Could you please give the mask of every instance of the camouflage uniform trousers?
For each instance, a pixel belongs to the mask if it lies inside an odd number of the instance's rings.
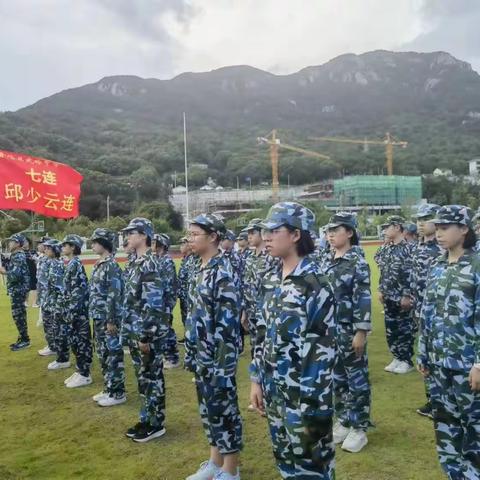
[[[165,340],[163,344],[163,352],[165,360],[174,363],[178,363],[180,359],[177,343],[177,338],[176,333],[173,327],[173,314],[171,314],[169,321],[169,330]]]
[[[104,380],[104,391],[108,393],[110,397],[121,398],[125,395],[125,380],[124,357],[123,347],[118,334],[111,334],[106,331],[106,327],[103,320],[94,320],[94,330],[95,346],[101,369]]]
[[[315,425],[306,430],[306,426],[302,420],[297,400],[290,398],[284,388],[277,384],[269,373],[266,373],[262,381],[266,411],[276,464],[283,479],[298,480],[333,480],[335,476],[335,450],[332,431],[333,421],[331,417],[323,418]]]
[[[371,389],[369,380],[368,359],[366,347],[362,357],[357,357],[352,347],[354,333],[351,324],[341,323],[339,322],[337,326],[337,345],[338,351],[334,371],[334,383],[335,413],[337,418],[343,426],[366,431],[371,426],[370,419]]]
[[[27,314],[25,304],[27,292],[21,291],[14,291],[9,293],[11,302],[11,311],[13,320],[19,333],[19,337],[23,340],[29,340],[27,321]]]
[[[54,313],[44,309],[41,309],[45,338],[48,346],[51,351],[56,351],[59,334],[59,325],[60,323],[59,314]]]
[[[163,428],[165,424],[165,384],[163,368],[163,349],[162,342],[158,340],[150,343],[150,352],[144,355],[139,348],[139,341],[134,337],[128,337],[125,342],[129,348],[134,368],[137,379],[138,389],[142,402],[139,416],[140,422],[149,424],[154,427]]]
[[[77,367],[79,372],[82,376],[89,376],[93,353],[91,339],[91,334],[90,323],[88,317],[84,315],[74,315],[70,318],[63,317],[60,322],[59,327],[59,332],[57,346],[57,362],[68,362],[70,357],[70,347],[76,358]]]
[[[196,375],[196,387],[199,406],[199,410],[204,431],[211,446],[217,447],[221,454],[228,454],[237,452],[242,449],[242,421],[239,409],[236,384],[232,387],[222,387],[214,386],[207,380]]]
[[[451,370],[436,366],[430,368],[430,389],[436,438],[437,451],[441,465],[450,480],[478,480],[480,476],[480,393],[471,391],[468,379],[468,372]]]
[[[400,302],[396,302],[388,299],[384,301],[385,323],[387,343],[390,351],[397,360],[404,361],[413,366],[412,360],[414,352],[414,341],[416,330],[416,325],[411,311],[402,310],[400,307]]]

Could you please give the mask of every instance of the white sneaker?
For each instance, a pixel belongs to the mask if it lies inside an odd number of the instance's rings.
[[[192,377],[191,382],[195,384],[196,382],[196,378],[194,377]]]
[[[65,379],[64,382],[65,385],[75,378],[78,374],[78,372],[74,372],[71,376]]]
[[[238,470],[236,475],[233,475],[229,473],[222,470],[220,472],[216,474],[213,478],[213,480],[240,480],[240,476]]]
[[[349,434],[351,429],[344,426],[337,420],[334,425],[333,428],[333,439],[335,444],[337,444],[341,443],[346,439]]]
[[[397,367],[400,362],[398,359],[394,358],[391,363],[384,368],[385,371],[389,372],[393,372],[396,367]]]
[[[54,361],[49,363],[47,367],[48,370],[58,370],[70,368],[71,365],[70,362],[57,362],[56,360]]]
[[[47,346],[37,352],[41,356],[47,356],[56,355],[56,352],[53,351]]]
[[[405,374],[410,372],[414,370],[414,367],[412,366],[407,362],[402,361],[400,362],[399,362],[393,371],[393,373],[400,374]]]
[[[164,362],[164,368],[167,369],[173,369],[177,368],[181,366],[180,361],[174,362],[168,361],[168,360]]]
[[[352,428],[342,444],[341,448],[346,451],[353,453],[357,453],[361,451],[368,443],[368,439],[365,431]]]
[[[250,412],[256,412],[256,408],[251,404],[249,404],[247,408],[247,411]]]
[[[186,480],[212,480],[221,470],[213,461],[210,460],[203,462],[197,472],[187,477]]]
[[[108,396],[108,393],[103,391],[102,391],[93,396],[92,399],[94,402],[98,402],[99,401],[103,398]]]
[[[109,407],[122,404],[126,402],[127,400],[126,396],[124,395],[123,397],[119,398],[115,398],[108,395],[103,397],[97,402],[99,406],[104,407]]]
[[[76,376],[72,378],[69,382],[65,384],[67,388],[77,388],[89,385],[92,383],[92,379],[90,375],[87,377],[80,375],[82,374],[77,374]]]

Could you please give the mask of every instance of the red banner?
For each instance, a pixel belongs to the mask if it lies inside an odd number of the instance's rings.
[[[66,219],[77,217],[79,213],[80,185],[83,179],[82,175],[74,169],[66,165],[49,160],[11,152],[0,150],[0,209],[9,210],[29,210],[46,216]]]

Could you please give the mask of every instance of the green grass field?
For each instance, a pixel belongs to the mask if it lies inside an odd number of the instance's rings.
[[[166,372],[167,396],[167,436],[145,445],[136,444],[124,437],[124,431],[137,421],[138,401],[130,358],[126,356],[128,403],[104,410],[90,399],[102,386],[97,360],[93,371],[94,383],[88,387],[71,391],[63,387],[63,381],[73,371],[47,372],[46,365],[52,358],[40,358],[36,351],[44,346],[43,331],[36,327],[37,309],[29,309],[29,325],[33,346],[28,350],[12,354],[7,346],[17,337],[10,314],[9,303],[4,287],[0,286],[0,423],[1,429],[0,480],[23,479],[47,480],[76,478],[97,480],[118,479],[135,479],[182,480],[208,457],[208,447],[202,431],[197,410],[195,393],[190,374],[180,369]],[[417,415],[414,409],[424,403],[423,383],[417,372],[400,377],[384,372],[383,367],[391,361],[386,344],[380,306],[374,303],[374,332],[370,338],[369,348],[371,379],[373,393],[372,418],[377,427],[369,432],[369,445],[360,454],[349,454],[337,449],[337,480],[434,480],[443,478],[436,455],[432,422]],[[244,450],[242,456],[242,480],[271,480],[280,478],[274,466],[265,419],[246,411],[249,391],[248,360],[244,355],[240,361],[238,377],[240,399],[244,423]],[[375,291],[378,276],[376,268],[372,266]],[[367,247],[367,253],[372,265],[373,247]],[[182,333],[177,310],[176,321],[177,330]]]

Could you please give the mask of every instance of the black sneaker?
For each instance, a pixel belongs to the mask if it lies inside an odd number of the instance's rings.
[[[133,441],[139,443],[146,443],[156,438],[163,436],[166,432],[165,428],[158,427],[154,427],[149,425],[145,425],[142,429],[138,430],[136,434],[133,438]]]
[[[419,415],[433,419],[432,407],[430,403],[428,403],[423,406],[417,409],[416,411]]]
[[[11,349],[23,340],[22,339],[21,337],[18,337],[16,341],[16,342],[13,343],[9,345],[10,350]]]
[[[25,349],[30,347],[30,341],[28,340],[19,340],[18,342],[10,346],[11,351],[17,351]]]
[[[146,427],[146,424],[141,422],[139,422],[134,426],[128,429],[126,433],[125,434],[128,438],[132,438],[141,430]]]

